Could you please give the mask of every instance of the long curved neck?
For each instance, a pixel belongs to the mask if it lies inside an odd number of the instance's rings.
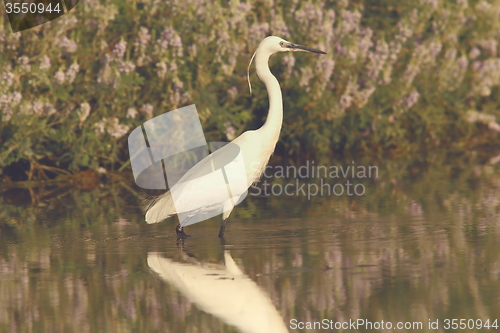
[[[270,136],[269,139],[274,141],[275,144],[278,140],[282,125],[283,119],[283,108],[282,95],[279,83],[275,76],[271,72],[269,68],[268,62],[270,54],[266,52],[257,52],[255,60],[256,62],[256,66],[257,74],[260,79],[265,85],[268,93],[269,101],[269,109],[268,116],[263,126],[259,130]]]

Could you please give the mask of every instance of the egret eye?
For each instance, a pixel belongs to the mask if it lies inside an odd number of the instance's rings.
[[[282,41],[278,44],[283,47],[284,46],[284,42]]]

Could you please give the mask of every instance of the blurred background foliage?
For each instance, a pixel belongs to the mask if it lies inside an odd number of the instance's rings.
[[[208,141],[230,140],[244,131],[259,127],[265,119],[268,103],[266,90],[251,69],[254,92],[250,97],[245,74],[249,59],[260,41],[267,35],[277,35],[294,42],[324,49],[328,55],[282,54],[272,57],[271,65],[283,88],[285,119],[277,154],[283,156],[326,158],[360,152],[368,156],[397,156],[405,158],[430,151],[464,152],[485,151],[491,155],[498,144],[500,61],[498,50],[500,26],[500,1],[436,0],[404,1],[360,1],[251,0],[243,1],[155,0],[119,1],[85,0],[65,16],[44,25],[16,34],[11,32],[6,14],[0,17],[0,171],[11,180],[38,179],[89,168],[98,171],[125,169],[128,158],[127,134],[148,119],[186,105],[196,104]]]

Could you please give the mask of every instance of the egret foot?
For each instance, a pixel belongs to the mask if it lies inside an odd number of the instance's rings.
[[[175,229],[178,236],[179,237],[181,238],[190,237],[190,235],[186,234],[183,229],[185,228],[183,226],[182,228],[180,224],[175,228],[177,229]]]
[[[224,236],[225,229],[227,221],[227,218],[225,219],[221,222],[221,225],[220,230],[218,236],[219,238],[223,238]]]

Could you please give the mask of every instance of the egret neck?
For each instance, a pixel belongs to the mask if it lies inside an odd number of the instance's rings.
[[[268,63],[271,53],[265,51],[261,52],[257,51],[255,59],[256,67],[256,71],[259,78],[265,85],[268,93],[269,101],[269,109],[267,118],[263,126],[258,130],[266,136],[269,141],[273,143],[272,147],[273,151],[278,140],[282,125],[283,119],[283,108],[282,95],[279,83],[275,76],[272,73],[269,68]]]

